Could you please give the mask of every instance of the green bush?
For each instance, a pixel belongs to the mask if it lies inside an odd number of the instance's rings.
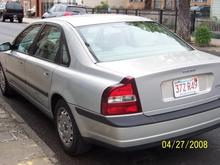
[[[211,35],[212,35],[210,30],[207,26],[203,25],[199,26],[197,29],[196,27],[195,37],[195,41],[198,46],[206,46],[210,43],[211,39]]]
[[[109,6],[107,1],[101,1],[99,5],[95,7],[97,13],[104,13],[108,12],[108,10]]]

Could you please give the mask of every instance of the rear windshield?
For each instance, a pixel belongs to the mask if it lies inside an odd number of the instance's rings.
[[[120,23],[112,23],[86,26],[78,27],[78,30],[92,54],[101,62],[109,61],[130,59],[144,57],[161,54],[163,53],[180,52],[192,50],[192,48],[179,38],[174,34],[162,26],[157,23],[153,22],[124,22]]]
[[[12,9],[21,10],[22,8],[21,4],[16,2],[8,2],[6,5],[6,6],[8,9]]]
[[[86,14],[86,9],[84,8],[76,7],[72,6],[68,6],[66,10],[69,12],[72,12],[76,14]]]

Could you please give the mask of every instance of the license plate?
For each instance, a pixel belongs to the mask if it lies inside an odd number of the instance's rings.
[[[174,95],[176,98],[181,97],[182,97],[195,94],[199,92],[199,80],[197,76],[193,76],[195,77],[185,78],[187,79],[174,80],[173,83]]]
[[[15,15],[13,15],[13,18],[16,19],[18,17]]]

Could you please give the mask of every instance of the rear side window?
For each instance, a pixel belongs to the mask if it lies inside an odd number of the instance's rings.
[[[60,5],[56,5],[54,11],[55,12],[61,12],[61,6]]]
[[[7,10],[8,9],[12,9],[21,10],[22,8],[21,4],[16,2],[8,2],[6,5]]]
[[[61,31],[58,27],[50,25],[46,25],[39,36],[38,40],[36,43],[36,49],[34,53],[34,56],[44,59],[51,62],[55,62],[56,60],[57,55],[59,50],[61,37]]]
[[[87,12],[85,8],[76,7],[72,6],[68,6],[66,10],[66,11],[75,13],[76,14],[86,14],[86,12]]]

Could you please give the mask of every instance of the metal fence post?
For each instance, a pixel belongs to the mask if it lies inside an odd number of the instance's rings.
[[[191,29],[191,34],[195,29],[196,15],[196,11],[194,10],[192,14],[191,12],[191,28],[190,31]]]
[[[174,29],[175,27],[174,31],[176,34],[177,30],[177,21],[178,13],[178,9],[176,7],[175,14],[175,25]]]
[[[138,9],[135,10],[135,14],[137,17],[138,13]]]
[[[159,16],[159,23],[162,24],[163,22],[163,10],[161,8]]]

